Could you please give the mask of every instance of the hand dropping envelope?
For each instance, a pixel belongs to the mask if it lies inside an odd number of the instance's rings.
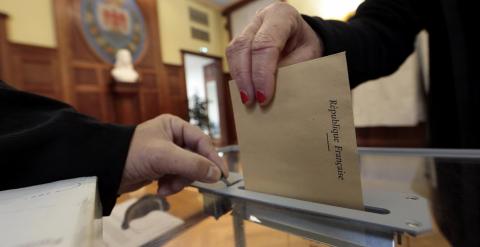
[[[337,54],[281,68],[278,71],[275,97],[268,107],[262,108],[257,105],[247,108],[242,104],[235,83],[231,81],[230,86],[235,120],[246,189],[254,191],[278,195],[303,200],[363,210],[362,193],[350,91],[345,53]]]

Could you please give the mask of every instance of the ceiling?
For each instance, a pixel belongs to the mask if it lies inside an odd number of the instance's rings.
[[[223,10],[228,7],[238,2],[243,1],[241,0],[196,0],[196,1],[204,4],[219,10]]]

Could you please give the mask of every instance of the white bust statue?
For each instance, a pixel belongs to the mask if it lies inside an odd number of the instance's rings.
[[[111,74],[116,81],[126,83],[133,83],[137,82],[139,78],[139,74],[138,73],[134,68],[132,62],[132,57],[130,51],[126,49],[119,49],[116,54],[116,59],[114,67],[111,72]]]

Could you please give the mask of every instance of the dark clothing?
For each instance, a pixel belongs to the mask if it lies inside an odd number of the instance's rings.
[[[480,83],[474,60],[479,53],[478,39],[475,35],[477,22],[473,20],[474,10],[473,2],[445,0],[368,0],[359,7],[355,16],[347,23],[336,21],[326,21],[319,18],[304,17],[307,21],[320,36],[324,42],[326,55],[332,54],[346,50],[349,70],[350,81],[353,87],[367,80],[373,79],[390,74],[396,70],[413,51],[415,38],[419,31],[424,29],[429,33],[430,67],[429,124],[432,146],[444,148],[480,148],[480,127],[480,120],[474,112],[480,105]]]
[[[78,113],[66,104],[47,98],[15,90],[7,86],[4,82],[0,81],[0,166],[2,170],[0,174],[0,190],[10,189],[45,183],[65,179],[86,176],[98,176],[98,188],[104,215],[110,214],[115,202],[134,127],[121,126],[101,123],[93,119]]]
[[[480,82],[475,61],[479,54],[478,21],[474,20],[476,8],[474,1],[434,0],[367,0],[358,9],[355,16],[346,23],[337,21],[329,21],[306,16],[303,17],[324,41],[326,55],[346,51],[351,86],[353,87],[365,81],[390,74],[396,70],[413,51],[415,37],[423,28],[429,35],[430,69],[430,85],[428,105],[428,119],[430,146],[438,148],[463,148],[476,149],[480,148],[480,120],[478,116],[480,107]],[[437,162],[440,227],[455,246],[473,246],[480,231],[480,164],[457,164]]]

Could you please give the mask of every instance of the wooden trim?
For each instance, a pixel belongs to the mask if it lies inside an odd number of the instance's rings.
[[[57,49],[55,48],[46,47],[42,46],[26,44],[9,42],[9,45],[13,48],[10,50],[14,49],[23,50],[27,52],[33,51],[32,52],[50,53],[54,52],[55,54],[57,51]]]
[[[71,52],[69,48],[70,41],[69,28],[70,23],[69,13],[65,12],[71,11],[68,5],[70,1],[58,0],[54,0],[53,4],[54,12],[56,35],[59,66],[60,77],[62,97],[64,101],[70,104],[74,105],[75,101],[73,96],[74,92],[70,76],[73,72],[71,69]]]
[[[159,18],[157,8],[157,1],[145,0],[136,0],[139,2],[144,2],[144,4],[138,6],[145,6],[150,5],[150,9],[155,10],[152,15],[146,15],[142,12],[144,16],[146,23],[153,25],[148,29],[148,35],[151,35],[150,39],[152,36],[156,42],[150,42],[145,45],[150,45],[154,48],[151,50],[155,51],[154,62],[155,69],[157,73],[158,101],[160,109],[160,113],[165,113],[169,112],[172,108],[171,103],[170,90],[167,81],[168,80],[165,67],[162,60],[161,45],[161,32],[159,22]]]
[[[61,89],[58,56],[57,49],[38,46],[14,43],[9,42],[9,58],[8,63],[10,64],[11,78],[8,83],[10,83],[19,89],[33,93],[62,100],[62,94]]]
[[[9,47],[8,37],[7,26],[8,15],[0,12],[0,79],[2,79],[8,82],[11,81],[11,71],[9,57],[10,56]]]
[[[371,147],[427,147],[427,131],[425,123],[421,123],[417,125],[409,127],[356,127],[356,133],[358,146]]]

